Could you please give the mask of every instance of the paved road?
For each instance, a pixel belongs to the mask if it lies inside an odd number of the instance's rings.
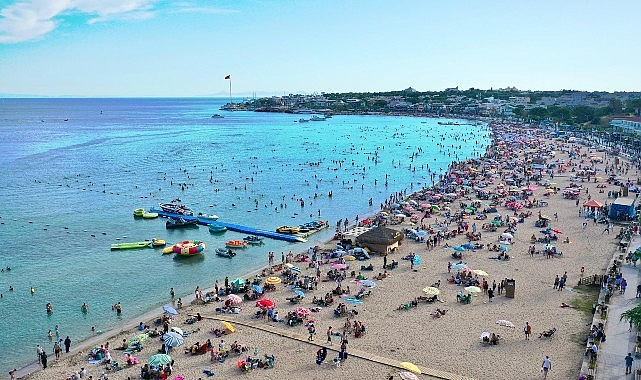
[[[598,356],[598,362],[596,378],[606,380],[633,379],[632,375],[625,375],[625,368],[624,359],[628,352],[634,353],[634,349],[636,338],[636,331],[629,332],[629,325],[625,320],[620,322],[620,317],[622,313],[634,307],[639,303],[640,299],[635,298],[637,285],[641,282],[640,275],[640,269],[624,263],[621,271],[628,284],[626,293],[622,295],[617,294],[612,298],[608,308],[608,321],[605,329],[606,341],[601,344]],[[641,236],[634,236],[631,242],[629,250],[634,252],[641,244]],[[636,359],[633,368],[641,367],[641,359]]]

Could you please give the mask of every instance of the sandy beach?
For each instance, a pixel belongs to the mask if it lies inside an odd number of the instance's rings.
[[[591,159],[588,147],[546,138],[534,131],[498,124],[494,128],[496,142],[492,148],[496,158],[493,171],[481,169],[477,163],[458,164],[454,169],[462,172],[456,177],[465,180],[483,174],[487,180],[479,191],[497,196],[496,206],[490,206],[494,199],[482,200],[481,206],[464,218],[451,219],[445,230],[457,230],[457,223],[467,224],[471,233],[473,223],[482,237],[473,243],[496,245],[508,226],[500,226],[493,232],[481,230],[499,214],[499,219],[516,222],[508,260],[491,259],[499,254],[486,248],[462,251],[463,259],[471,270],[485,270],[490,289],[493,281],[515,280],[514,299],[499,293],[490,301],[482,291],[468,304],[457,302],[457,292],[464,288],[448,281],[457,271],[448,272],[448,263],[455,263],[453,246],[469,243],[464,234],[440,241],[435,248],[406,236],[399,249],[386,258],[400,262],[382,281],[373,279],[383,268],[383,257],[375,254],[367,261],[350,261],[343,287],[349,286],[351,293],[342,298],[353,297],[361,287],[349,273],[371,263],[375,270],[360,272],[377,284],[361,304],[347,304],[348,308],[357,310],[359,314],[349,319],[361,321],[367,330],[359,338],[348,332],[348,358],[338,366],[331,364],[341,345],[336,336],[324,363],[316,365],[316,351],[327,341],[326,332],[331,325],[334,332],[342,332],[346,318],[334,316],[333,308],[343,299],[335,295],[333,304],[311,314],[316,332],[313,342],[307,342],[307,328],[302,324],[291,327],[284,323],[253,318],[257,308],[254,301],[243,301],[239,314],[222,314],[215,311],[223,303],[192,304],[193,296],[184,298],[184,306],[170,324],[189,333],[183,345],[173,349],[174,366],[170,379],[181,376],[188,380],[207,379],[206,371],[215,372],[210,378],[232,378],[240,375],[269,379],[322,379],[330,376],[357,379],[398,379],[402,369],[361,358],[354,355],[388,358],[396,362],[410,362],[422,367],[474,379],[539,379],[542,360],[548,355],[553,363],[548,379],[568,379],[577,378],[585,348],[583,340],[592,316],[576,308],[561,308],[562,302],[571,305],[585,293],[575,288],[580,277],[603,273],[616,250],[618,226],[606,233],[603,225],[590,220],[584,225],[583,203],[593,199],[603,204],[612,202],[607,191],[618,191],[620,187],[608,184],[605,166],[614,166],[614,158],[593,151],[604,160]],[[105,365],[88,363],[87,356],[91,348],[110,343],[112,358],[120,364],[125,364],[121,351],[113,350],[123,341],[138,335],[138,322],[142,321],[154,328],[154,321],[162,315],[155,313],[130,321],[119,330],[99,335],[72,347],[72,351],[58,360],[49,352],[49,367],[22,378],[32,379],[65,379],[83,367],[96,380],[105,372]],[[282,317],[299,306],[311,309],[313,296],[322,297],[338,285],[326,277],[331,264],[321,264],[321,282],[315,290],[305,290],[306,296],[298,305],[286,300],[296,294],[282,282],[264,296],[276,302],[276,309]],[[479,197],[473,186],[465,186],[459,181],[455,199],[448,203],[440,202],[440,212],[435,212],[421,222],[430,231],[442,230],[437,224],[446,222],[445,207],[450,207],[449,215],[462,214],[461,202],[468,205]],[[183,352],[196,342],[203,343],[210,339],[216,349],[222,338],[228,348],[235,340],[249,349],[241,354],[231,353],[223,363],[210,360],[210,354],[194,355]],[[134,353],[141,363],[108,373],[109,379],[139,379],[141,366],[161,347],[162,341],[157,337],[144,340],[142,351]],[[551,243],[563,255],[528,254],[528,247],[535,245],[537,252],[544,249],[544,243],[530,244],[531,235],[543,239],[542,228],[534,225],[540,215],[546,216],[559,239]],[[541,180],[522,181],[511,194],[506,180],[513,176],[523,178],[531,162],[553,151],[544,162],[556,164],[550,171],[543,170]],[[259,358],[274,354],[274,368],[259,368],[245,374],[237,366],[238,361],[254,354]],[[440,281],[440,303],[419,302],[418,307],[398,308],[423,295],[422,289]],[[233,334],[216,337],[211,330],[224,328],[209,315],[236,322]],[[619,158],[619,170],[610,168],[618,178],[636,180],[638,173],[633,167],[625,174],[625,162]],[[510,210],[504,206],[514,194],[519,197],[513,201],[522,205],[543,201],[546,206]],[[498,345],[483,344],[479,337],[485,331],[501,335]],[[408,216],[402,223],[386,226],[400,230],[420,228],[421,220],[413,224]],[[562,190],[572,184],[578,187],[578,199],[565,199]],[[568,282],[562,291],[553,288],[555,276],[566,273]],[[409,261],[400,259],[412,253],[420,255],[421,263],[412,270]],[[316,270],[304,262],[294,262],[305,275],[315,276]],[[597,170],[590,180],[575,177],[584,168]],[[199,313],[206,318],[192,324],[183,324],[188,317]],[[558,329],[552,338],[539,338],[539,334],[553,328]],[[522,330],[528,321],[533,335],[527,341]],[[485,220],[475,219],[483,210],[495,207],[497,212],[487,212]],[[496,325],[497,320],[512,321],[514,328]],[[441,318],[432,317],[437,308],[448,311]],[[321,248],[326,251],[334,249],[337,241],[331,241]],[[210,284],[192,284],[211,291],[215,278]],[[281,334],[264,331],[251,326],[265,326]],[[504,142],[501,134],[508,132],[512,139]],[[518,222],[519,214],[530,212],[529,216]],[[281,276],[283,271],[276,271],[270,276]],[[406,194],[408,199],[417,199],[417,195]],[[276,265],[281,262],[277,252]]]

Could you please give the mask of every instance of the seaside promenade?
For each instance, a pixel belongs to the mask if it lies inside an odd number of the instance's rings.
[[[636,291],[637,285],[641,283],[641,275],[638,268],[628,264],[624,264],[621,268],[621,273],[628,283],[627,290],[624,294],[616,294],[611,300],[608,306],[608,312],[609,318],[605,328],[606,342],[601,344],[597,359],[597,367],[596,378],[600,380],[633,379],[633,375],[625,375],[625,363],[624,359],[629,352],[634,353],[637,333],[634,328],[631,333],[629,325],[626,320],[620,321],[620,317],[622,313],[634,307],[638,304],[639,300],[636,296]],[[632,238],[629,251],[634,251],[641,246],[641,236],[636,235]],[[641,368],[641,359],[636,359],[632,369]]]

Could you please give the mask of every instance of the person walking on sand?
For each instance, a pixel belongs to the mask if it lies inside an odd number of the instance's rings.
[[[332,345],[332,340],[331,338],[333,334],[332,327],[330,326],[327,331],[327,343],[330,345]]]
[[[632,364],[634,360],[634,359],[631,355],[631,353],[628,353],[626,357],[624,358],[625,362],[625,366],[626,370],[625,374],[631,374],[632,372]]]
[[[65,351],[65,353],[69,353],[71,342],[71,340],[69,336],[68,335],[64,341]]]
[[[548,372],[551,370],[551,362],[548,355],[547,355],[543,361],[542,366],[543,378],[546,379],[547,377]]]
[[[531,336],[531,326],[527,321],[526,323],[523,330],[524,331],[525,339],[525,340],[529,340],[530,334]]]

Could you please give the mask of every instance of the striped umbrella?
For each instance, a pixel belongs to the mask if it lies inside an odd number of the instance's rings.
[[[177,333],[173,332],[169,332],[164,334],[163,339],[166,345],[170,347],[176,347],[181,345],[184,344],[184,338],[180,335]]]

